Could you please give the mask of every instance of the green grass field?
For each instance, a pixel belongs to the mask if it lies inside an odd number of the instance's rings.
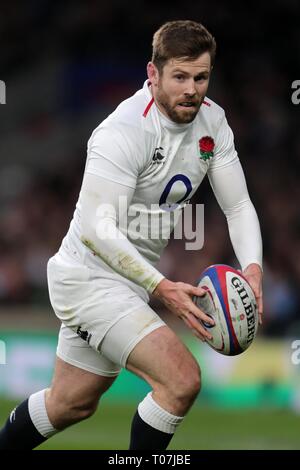
[[[195,406],[191,411],[173,439],[169,449],[196,449],[200,450],[223,449],[300,449],[300,416],[284,410],[258,410],[236,411],[209,409]],[[125,405],[106,403],[104,398],[102,404],[95,415],[88,420],[72,427],[43,444],[40,449],[56,450],[61,449],[71,450],[98,449],[114,450],[127,449],[128,445],[131,419],[135,411],[135,404]],[[0,420],[1,426],[16,403],[0,400]]]

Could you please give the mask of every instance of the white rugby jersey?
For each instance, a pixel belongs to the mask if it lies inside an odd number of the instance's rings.
[[[227,217],[231,239],[237,256],[243,268],[252,262],[261,263],[261,239],[257,216],[249,198],[243,174],[234,144],[232,131],[228,125],[223,109],[207,97],[193,122],[186,124],[176,124],[161,113],[155,103],[150,90],[147,80],[142,89],[120,104],[115,111],[95,129],[88,143],[86,164],[84,178],[88,181],[89,174],[99,178],[99,184],[90,190],[90,195],[95,192],[98,202],[115,201],[121,187],[129,202],[126,225],[115,223],[124,236],[122,249],[116,240],[111,244],[103,242],[89,230],[85,230],[82,222],[93,227],[94,221],[87,218],[89,206],[82,215],[82,199],[86,190],[82,187],[72,222],[60,250],[60,255],[73,257],[99,272],[105,277],[132,281],[152,292],[163,277],[154,267],[167,243],[174,226],[174,217],[170,217],[170,211],[176,207],[177,214],[188,203],[207,173],[218,201]],[[130,251],[131,261],[138,262],[130,272],[124,268]],[[145,228],[150,219],[149,235],[145,237]],[[133,223],[139,213],[139,228]],[[142,233],[143,237],[137,237],[137,231]],[[123,259],[117,259],[121,252]],[[85,236],[90,233],[92,240]]]

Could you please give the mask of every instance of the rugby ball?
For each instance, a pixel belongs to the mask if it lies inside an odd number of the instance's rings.
[[[212,340],[205,340],[213,349],[222,354],[230,356],[238,355],[247,349],[253,341],[257,333],[258,325],[258,310],[255,296],[249,284],[240,272],[227,265],[217,264],[209,267],[203,272],[197,282],[197,285],[208,292],[204,297],[194,297],[194,301],[197,306],[215,321],[215,325],[210,325],[205,322],[201,321],[204,326],[212,335]]]

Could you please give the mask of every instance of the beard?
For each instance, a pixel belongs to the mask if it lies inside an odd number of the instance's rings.
[[[194,106],[188,107],[182,107],[177,103],[172,105],[168,96],[161,87],[157,92],[156,99],[157,102],[167,115],[172,121],[178,124],[184,124],[191,123],[195,118],[198,113],[204,98],[183,98],[180,102],[192,102]]]

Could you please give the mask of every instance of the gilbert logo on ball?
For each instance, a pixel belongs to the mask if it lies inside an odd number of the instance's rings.
[[[204,297],[194,297],[194,301],[199,308],[214,319],[216,325],[212,326],[204,323],[205,328],[208,328],[213,338],[212,340],[206,340],[211,347],[222,354],[231,356],[239,354],[246,350],[252,343],[256,335],[258,327],[258,309],[255,296],[248,282],[240,272],[229,266],[220,264],[208,267],[201,275],[197,285],[208,292]]]

